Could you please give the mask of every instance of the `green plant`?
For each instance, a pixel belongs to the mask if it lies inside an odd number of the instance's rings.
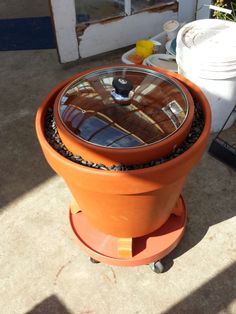
[[[217,19],[220,19],[232,21],[236,22],[236,5],[235,1],[232,1],[227,5],[224,0],[216,0],[215,2],[215,6],[217,6],[221,8],[226,8],[231,10],[232,11],[231,13],[227,13],[219,11],[214,11],[213,16],[214,17]]]

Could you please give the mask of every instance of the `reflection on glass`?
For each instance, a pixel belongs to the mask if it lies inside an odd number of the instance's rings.
[[[164,107],[162,109],[165,114],[169,117],[175,126],[176,128],[180,127],[180,126],[183,122],[185,118],[185,113],[180,105],[174,100],[173,101],[169,103]]]
[[[75,135],[79,138],[97,145],[116,148],[121,147],[132,147],[141,146],[158,142],[173,133],[181,126],[185,119],[188,111],[188,105],[185,97],[181,89],[173,82],[155,72],[141,70],[136,68],[133,71],[129,69],[118,68],[106,71],[100,70],[87,75],[71,84],[67,89],[61,99],[59,110],[60,117],[66,127]],[[110,95],[113,89],[112,82],[115,77],[122,77],[131,81],[134,87],[134,95],[129,104],[123,105],[118,104]]]
[[[102,20],[113,17],[120,16],[124,15],[124,0],[119,0],[115,1],[109,0],[75,0],[76,13],[77,17],[77,21],[78,23],[83,22],[93,22]]]
[[[160,5],[166,4],[172,2],[173,4],[173,1],[167,0],[131,0],[132,6],[132,13],[137,12],[148,9],[148,8],[162,6]]]

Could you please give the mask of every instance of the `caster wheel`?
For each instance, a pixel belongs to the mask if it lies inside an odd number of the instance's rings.
[[[100,262],[91,257],[90,258],[90,262],[94,264],[96,264],[100,263]]]
[[[162,273],[164,270],[164,268],[161,262],[159,261],[155,261],[157,262],[150,263],[149,265],[153,272],[158,273]]]

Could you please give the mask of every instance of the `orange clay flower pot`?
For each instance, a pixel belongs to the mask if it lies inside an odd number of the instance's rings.
[[[206,98],[198,87],[194,84],[181,76],[162,69],[154,69],[157,71],[177,80],[187,88],[195,99],[200,103],[204,114],[205,124],[203,131],[197,141],[187,150],[177,157],[158,165],[137,170],[121,171],[106,171],[87,167],[76,163],[67,159],[54,150],[47,141],[44,134],[45,116],[48,107],[53,106],[56,98],[63,88],[70,82],[74,80],[76,76],[64,82],[55,88],[44,100],[38,110],[36,118],[36,129],[39,141],[45,156],[49,164],[57,174],[63,177],[80,209],[92,225],[103,232],[121,238],[130,238],[139,237],[148,234],[161,227],[168,219],[172,213],[179,214],[176,205],[179,198],[188,174],[201,158],[206,146],[211,124],[211,112]]]

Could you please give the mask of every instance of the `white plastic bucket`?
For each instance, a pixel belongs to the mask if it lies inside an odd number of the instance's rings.
[[[178,72],[198,85],[206,95],[210,104],[212,112],[212,131],[216,132],[220,130],[228,116],[233,109],[236,103],[236,23],[222,20],[207,19],[195,21],[185,25],[179,32],[177,38],[176,60],[178,65]],[[229,127],[234,123],[236,116],[232,115],[225,128]]]

